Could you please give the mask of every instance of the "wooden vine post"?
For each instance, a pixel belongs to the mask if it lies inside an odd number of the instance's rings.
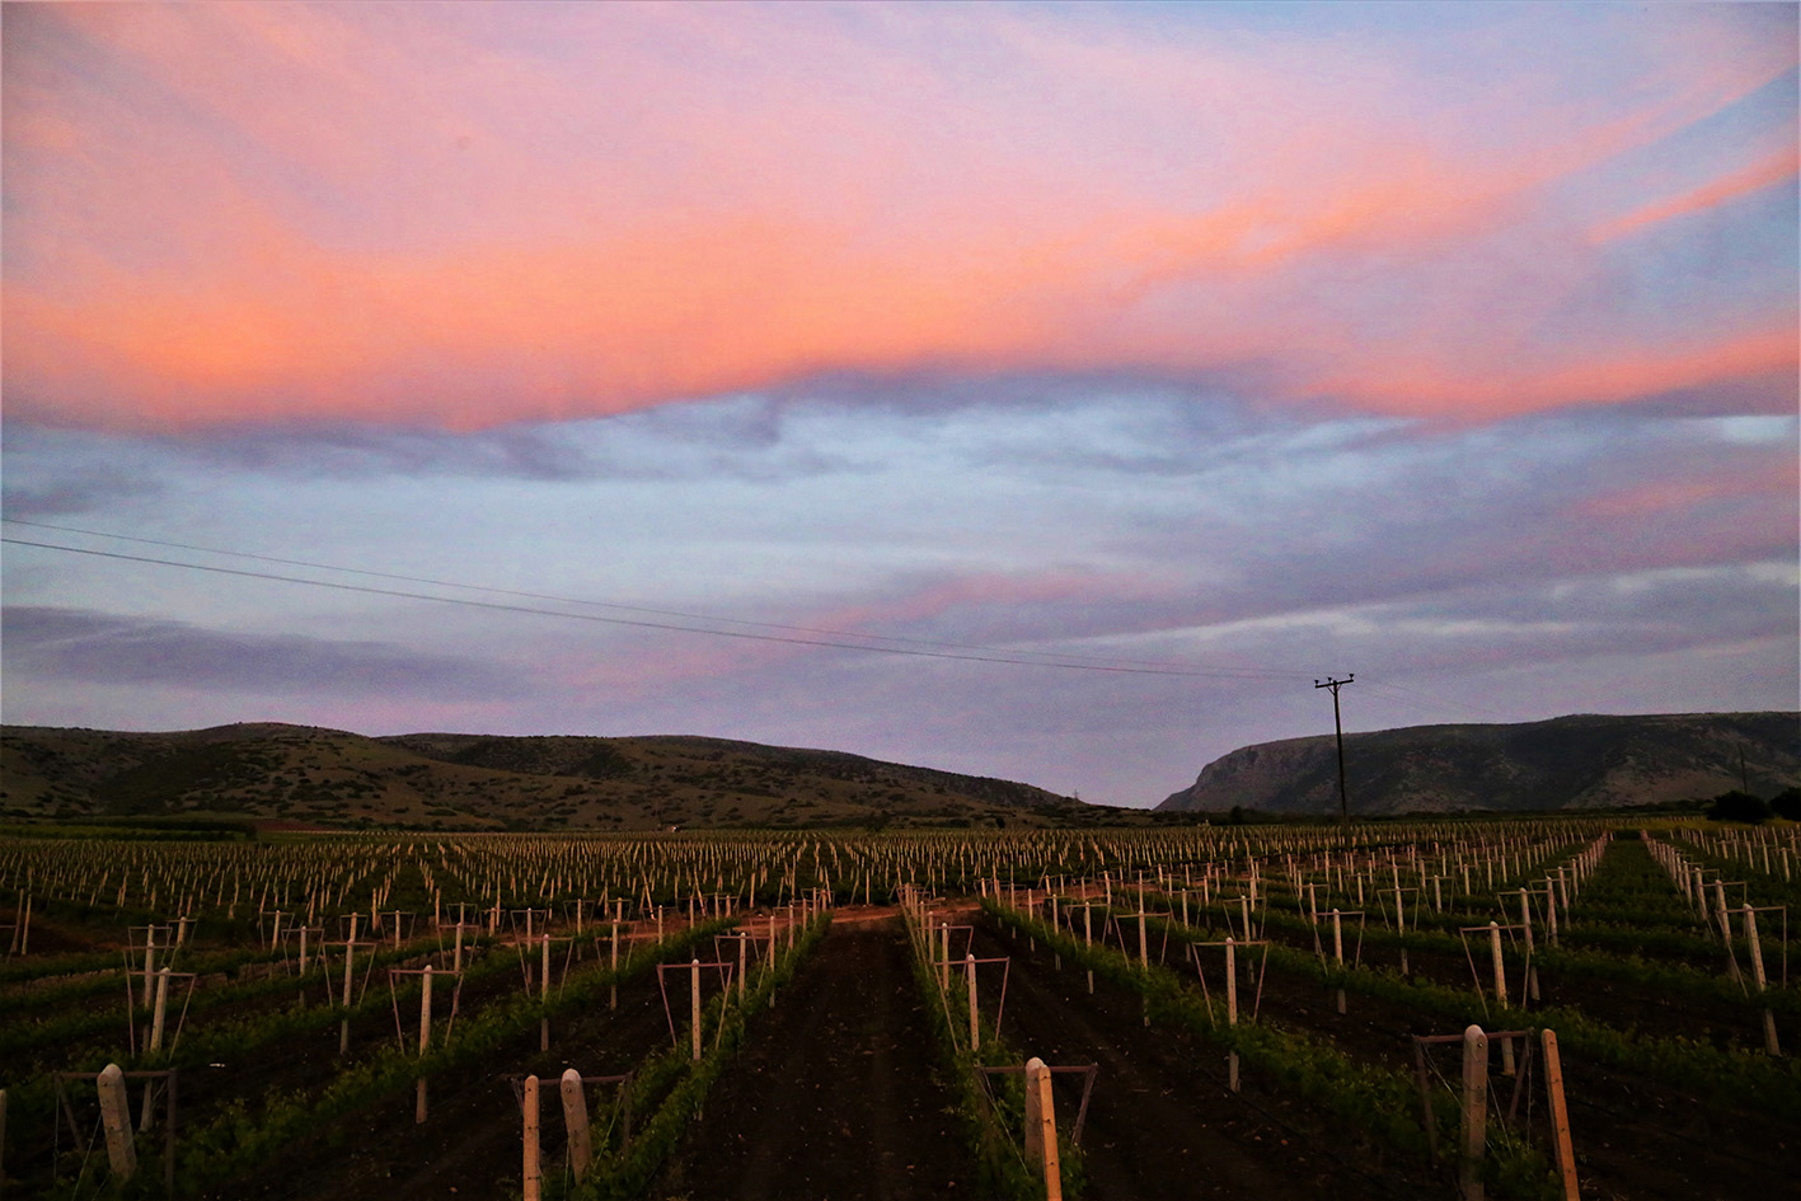
[[[122,1071],[116,1064],[108,1064],[96,1081],[110,1165],[114,1178],[127,1181],[135,1175],[137,1167],[136,1151],[129,1113],[129,1103]]]
[[[737,980],[739,1000],[742,1005],[746,996],[747,982],[748,952],[749,934],[741,934],[737,936],[738,948],[738,973]]]
[[[561,1098],[568,1141],[569,1155],[575,1179],[578,1184],[584,1181],[592,1160],[592,1150],[589,1120],[581,1075],[575,1068],[568,1068],[562,1075],[560,1085]]]
[[[1032,1057],[1025,1066],[1025,1155],[1029,1169],[1044,1182],[1046,1201],[1061,1201],[1060,1165],[1055,1124],[1051,1071],[1039,1057]]]
[[[623,899],[615,902],[615,914],[610,933],[611,950],[610,969],[612,976],[609,988],[609,1009],[617,1009],[617,976],[619,964],[620,933],[623,922]]]
[[[429,1047],[432,1019],[432,989],[433,969],[428,962],[421,972],[420,1026],[418,1045],[418,1051],[422,1061]],[[415,1118],[416,1124],[425,1123],[428,1115],[428,1081],[423,1069],[416,1083],[416,1107]]]
[[[1460,1185],[1463,1201],[1484,1201],[1485,1194],[1481,1176],[1481,1164],[1485,1152],[1488,1078],[1488,1038],[1480,1026],[1472,1023],[1464,1032],[1462,1074],[1462,1155],[1460,1169]]]
[[[152,993],[155,955],[155,925],[145,926],[146,936],[145,955],[143,971],[143,986],[144,994],[147,1004]]]
[[[1333,936],[1334,960],[1337,967],[1342,970],[1344,964],[1343,947],[1342,914],[1336,907],[1331,910]],[[1346,996],[1344,988],[1340,987],[1335,990],[1335,1003],[1337,1012],[1342,1015],[1346,1013]]]
[[[1545,1061],[1545,1077],[1553,1134],[1553,1147],[1565,1201],[1579,1201],[1578,1185],[1562,1077],[1560,1055],[1555,1031],[1546,1028],[1540,1033]]]
[[[972,951],[966,954],[965,969],[967,993],[970,1047],[972,1051],[980,1050],[980,1042],[976,970],[976,962]]]
[[[551,949],[549,932],[544,932],[541,940],[540,999],[541,1006],[547,1004],[551,971]],[[550,1039],[550,1023],[547,1015],[540,1018],[540,1051],[548,1051]]]
[[[1225,940],[1225,963],[1228,1027],[1236,1027],[1238,1018],[1236,963],[1236,947],[1234,938],[1228,936]],[[1228,1082],[1230,1090],[1235,1093],[1240,1090],[1240,1062],[1238,1052],[1234,1049],[1228,1053]]]
[[[702,1056],[700,960],[693,958],[691,965],[691,1061],[698,1063]]]
[[[1535,947],[1529,898],[1531,893],[1523,887],[1520,891],[1523,934],[1527,959],[1524,987],[1523,991],[1527,1000],[1536,1001],[1540,1000],[1535,966],[1531,961]],[[1511,1041],[1504,1045],[1504,1051],[1508,1053],[1511,1060]]]
[[[1137,915],[1141,971],[1148,973],[1148,946],[1146,922],[1146,915],[1143,902],[1143,891],[1142,886],[1139,891],[1139,910]],[[1143,1025],[1148,1028],[1151,1024],[1149,1005],[1149,996],[1147,992],[1143,1001],[1142,1016]]]
[[[1084,944],[1086,948],[1092,949],[1092,905],[1085,903],[1083,908],[1084,914]],[[1094,994],[1094,974],[1091,966],[1086,972],[1087,980],[1087,990],[1090,994]]]
[[[1498,1003],[1504,1009],[1508,1004],[1508,999],[1500,929],[1498,923],[1491,920],[1488,927],[1489,931],[1494,985]]]
[[[1767,984],[1755,914],[1756,910],[1747,902],[1742,909],[1743,921],[1756,988],[1760,997],[1766,992]],[[1762,1011],[1762,1018],[1767,1054],[1777,1058],[1781,1053],[1773,1011],[1766,1005]]]
[[[354,950],[357,945],[357,926],[359,914],[352,912],[349,916],[349,930],[345,945],[344,980],[341,1002],[343,1013],[340,1025],[340,1041],[339,1054],[348,1053],[350,1034],[350,1011],[353,999],[354,963]]]
[[[161,1051],[165,1029],[170,968],[165,965],[157,971],[154,998],[152,1025],[148,1049],[153,1052]]]
[[[540,1201],[542,1178],[540,1158],[540,1115],[539,1078],[535,1075],[529,1075],[524,1079],[521,1099],[523,1120],[522,1154],[523,1201]]]

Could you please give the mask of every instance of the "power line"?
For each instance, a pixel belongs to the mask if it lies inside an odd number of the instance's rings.
[[[1065,668],[1088,662],[1115,670],[1133,667],[1152,669],[1145,674],[1192,674],[1219,678],[1302,679],[1305,673],[1273,669],[1237,668],[1192,669],[1165,662],[1126,658],[1022,650],[746,620],[502,588],[286,558],[0,516],[8,524],[283,565],[504,596],[729,625],[809,635],[832,641],[792,640],[805,645],[842,645],[835,640],[858,639],[915,647],[1045,659]],[[650,623],[621,621],[617,623],[733,636],[730,632]],[[82,553],[105,554],[44,543],[21,542],[17,544]],[[204,566],[143,557],[140,561],[210,570]],[[886,648],[858,643],[853,649],[881,650]],[[258,578],[285,579],[289,578],[240,572]],[[316,581],[296,580],[301,583],[320,583]],[[112,556],[131,560],[133,556]]]
[[[1348,837],[1348,801],[1346,783],[1342,726],[1340,715],[1339,693],[1342,687],[1354,683],[1355,679],[1354,673],[1350,673],[1343,681],[1329,676],[1326,681],[1315,680],[1314,687],[1330,689],[1333,698],[1337,752],[1339,787],[1341,802],[1341,827]]]
[[[843,649],[902,656],[1115,673],[1206,678],[1242,678],[1242,673],[1224,670],[1124,666],[1043,659],[1025,659],[868,644],[719,629],[561,611],[528,606],[430,594],[186,562],[4,537],[0,543],[137,563],[150,564],[243,578],[251,578],[362,594],[427,601],[486,610],[551,617],[622,626],[711,635],[717,637]]]

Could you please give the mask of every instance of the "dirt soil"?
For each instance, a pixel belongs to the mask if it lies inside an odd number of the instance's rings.
[[[706,1108],[649,1192],[654,1198],[736,1199],[740,1201],[876,1198],[887,1201],[978,1196],[977,1171],[950,1093],[936,1077],[933,1038],[912,977],[905,935],[897,920],[864,923],[836,922],[791,985],[750,1027],[745,1045],[711,1093]]]
[[[1317,1198],[1440,1198],[1448,1192],[1428,1176],[1384,1164],[1379,1153],[1359,1144],[1354,1132],[1330,1128],[1286,1090],[1266,1086],[1245,1068],[1238,1094],[1228,1089],[1224,1056],[1181,1029],[1144,1026],[1142,1000],[1097,977],[1090,995],[1086,973],[1068,965],[1058,971],[1053,956],[1025,940],[998,935],[986,919],[980,919],[974,953],[1013,956],[1001,1034],[1008,1043],[1053,1065],[1099,1064],[1080,1145],[1090,1201],[1147,1201],[1204,1198],[1310,1201]],[[1080,1095],[1057,1082],[1058,1126],[1072,1121]]]
[[[1800,1141],[1784,1121],[1754,1110],[1688,1095],[1662,1083],[1596,1063],[1566,1046],[1561,1055],[1582,1196],[1614,1201],[1736,1201],[1743,1197],[1798,1197],[1793,1171],[1785,1166]],[[1457,1033],[1467,1022],[1488,1023],[1472,992],[1471,1011],[1459,1021],[1354,993],[1348,998],[1347,1015],[1337,1015],[1328,992],[1315,982],[1270,967],[1264,983],[1260,1012],[1286,1026],[1316,1034],[1359,1061],[1411,1071],[1411,1035]],[[1664,1030],[1670,1006],[1666,999],[1609,987],[1580,994],[1584,1009],[1604,1009],[1609,1019],[1625,1029]],[[1541,1075],[1535,1068],[1527,1098],[1535,1138],[1545,1139]],[[1433,1054],[1439,1073],[1456,1076],[1455,1056],[1441,1049]],[[1169,964],[1182,963],[1175,939],[1166,954]],[[1027,945],[1021,940],[1008,943],[1019,957]]]
[[[603,1001],[590,1011],[552,1023],[552,1052],[539,1052],[537,1030],[524,1031],[476,1063],[431,1083],[429,1121],[415,1123],[413,1094],[397,1095],[349,1119],[353,1129],[336,1130],[297,1144],[244,1180],[235,1181],[212,1194],[219,1201],[248,1197],[300,1199],[329,1197],[343,1201],[411,1201],[418,1198],[517,1198],[521,1184],[520,1109],[504,1074],[534,1072],[552,1081],[571,1065],[589,1076],[629,1072],[651,1053],[668,1044],[665,1013],[653,973],[620,986],[616,1010]],[[545,1160],[547,1174],[557,1173],[562,1158],[554,1092],[546,1092],[542,1099],[548,1114]],[[604,1099],[598,1091],[590,1095],[591,1106]]]

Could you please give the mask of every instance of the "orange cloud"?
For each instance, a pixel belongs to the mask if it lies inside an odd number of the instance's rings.
[[[466,427],[602,414],[842,372],[1073,370],[1202,374],[1256,365],[1275,398],[1331,395],[1378,411],[1475,417],[1602,400],[1793,369],[1794,347],[1765,332],[1793,314],[1722,315],[1668,331],[1545,326],[1599,271],[1598,251],[1557,214],[1549,194],[1732,104],[1785,68],[1726,35],[1644,69],[1648,101],[1566,97],[1534,109],[1521,82],[1446,116],[1377,42],[1345,47],[1091,31],[1006,10],[826,9],[804,21],[783,10],[553,6],[516,19],[492,9],[217,5],[34,8],[8,32],[5,344],[9,410],[40,421],[167,427],[261,419],[369,421]],[[1725,200],[1781,166],[1769,163],[1683,198],[1635,208],[1619,231]]]
[[[1774,153],[1750,166],[1680,195],[1651,203],[1595,228],[1590,235],[1591,240],[1598,243],[1613,241],[1630,235],[1649,226],[1718,207],[1791,178],[1801,169],[1801,153],[1791,147]]]
[[[1797,375],[1801,370],[1801,338],[1789,330],[1774,330],[1696,346],[1609,347],[1581,362],[1510,364],[1499,354],[1457,370],[1431,365],[1365,363],[1357,376],[1322,376],[1313,385],[1323,392],[1356,398],[1382,411],[1417,416],[1442,416],[1478,420],[1515,415],[1560,406],[1614,403],[1636,397],[1665,395],[1676,391],[1745,382],[1763,383],[1785,408],[1794,407]]]
[[[1658,482],[1590,497],[1576,504],[1572,516],[1583,519],[1639,518],[1690,509],[1712,501],[1750,496],[1774,496],[1792,499],[1801,478],[1801,472],[1792,460],[1788,464],[1764,471],[1718,479]]]

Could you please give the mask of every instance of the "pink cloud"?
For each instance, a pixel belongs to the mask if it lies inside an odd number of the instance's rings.
[[[46,422],[164,428],[258,419],[366,421],[465,427],[610,413],[836,372],[1108,370],[1202,373],[1257,364],[1277,397],[1332,395],[1375,411],[1479,418],[1793,371],[1794,346],[1741,316],[1701,322],[1674,348],[1664,333],[1574,329],[1545,340],[1544,318],[1600,270],[1595,247],[1552,208],[1547,191],[1688,127],[1766,84],[1794,56],[1752,51],[1718,19],[1686,55],[1650,50],[1637,82],[1650,99],[1533,98],[1513,82],[1446,114],[1384,47],[1141,35],[1026,18],[1014,10],[827,9],[805,21],[791,10],[621,6],[503,10],[215,5],[34,9],[7,41],[8,261],[4,335],[11,411]],[[1611,233],[1722,201],[1774,168],[1767,164],[1677,199],[1636,205]],[[85,73],[58,64],[90,61],[128,69]],[[1542,265],[1520,276],[1520,237]]]
[[[570,687],[624,690],[641,697],[661,695],[675,686],[739,676],[816,656],[819,644],[847,644],[851,655],[859,645],[905,651],[1007,655],[1005,649],[979,650],[1018,642],[1021,606],[1066,604],[1075,619],[1096,605],[1112,602],[1167,599],[1174,584],[1142,577],[1081,572],[1045,572],[1026,575],[983,573],[961,575],[877,602],[843,604],[791,615],[780,625],[729,624],[719,628],[772,638],[690,637],[675,640],[652,633],[641,649],[633,649],[635,636],[597,660],[556,661],[546,669]],[[1004,621],[1009,633],[991,637],[981,631],[989,617]],[[932,626],[939,619],[951,619],[948,627]]]
[[[1676,196],[1652,202],[1595,228],[1590,235],[1595,242],[1607,242],[1628,236],[1650,226],[1722,206],[1792,178],[1801,168],[1801,153],[1790,147],[1775,152],[1748,166]]]
[[[1634,519],[1665,516],[1716,501],[1755,498],[1777,498],[1792,515],[1794,497],[1801,486],[1801,464],[1785,456],[1786,461],[1765,468],[1705,479],[1659,481],[1592,496],[1575,504],[1573,516],[1585,519]]]
[[[1364,400],[1373,408],[1392,413],[1477,419],[1506,416],[1572,405],[1612,403],[1641,396],[1657,396],[1681,390],[1744,383],[1761,384],[1759,407],[1785,413],[1795,407],[1797,371],[1801,369],[1801,342],[1792,331],[1780,329],[1692,346],[1651,345],[1602,347],[1575,361],[1510,361],[1503,347],[1493,347],[1462,369],[1446,363],[1361,362],[1355,375],[1320,377],[1315,386],[1325,391]]]

